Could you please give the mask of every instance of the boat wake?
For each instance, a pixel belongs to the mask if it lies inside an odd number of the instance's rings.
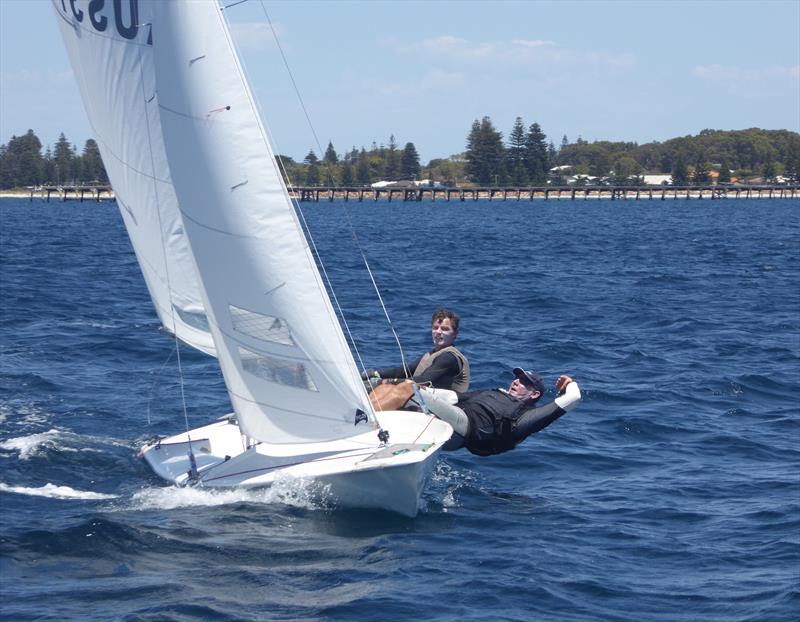
[[[50,416],[41,409],[34,405],[29,403],[22,403],[18,400],[0,403],[0,423],[7,423],[19,427],[45,425],[49,422]],[[5,359],[9,358],[4,354]],[[6,359],[4,362],[9,363]]]
[[[459,498],[464,492],[479,487],[479,477],[475,472],[461,465],[456,466],[444,460],[439,460],[433,470],[425,497],[426,503],[424,510],[429,511],[438,511],[447,512],[460,506]]]
[[[49,450],[55,450],[63,452],[80,452],[103,453],[103,449],[99,447],[91,447],[92,444],[107,445],[128,446],[124,443],[113,439],[86,436],[55,428],[46,431],[18,437],[14,437],[0,442],[0,450],[8,452],[19,452],[19,460],[27,460]]]
[[[54,428],[47,431],[19,437],[8,439],[0,443],[0,449],[11,452],[15,451],[19,452],[19,460],[26,460],[37,454],[41,450],[48,447],[55,447],[57,438],[63,435],[62,431]]]
[[[122,495],[101,493],[75,489],[67,486],[48,483],[40,487],[15,486],[0,482],[0,492],[64,500],[119,500],[108,510],[115,511],[134,511],[169,510],[190,507],[208,507],[241,504],[285,505],[310,510],[325,510],[330,508],[332,504],[318,484],[302,480],[287,480],[267,488],[250,490],[234,489],[229,490],[169,487],[147,488],[136,492],[128,497]]]
[[[50,483],[40,487],[11,486],[4,483],[0,482],[0,492],[12,493],[33,496],[69,500],[105,500],[118,498],[116,495],[77,490],[67,486],[61,486]]]
[[[130,500],[118,505],[115,509],[123,511],[169,510],[190,507],[207,507],[240,504],[284,505],[309,510],[328,510],[335,504],[326,486],[310,480],[291,478],[275,481],[270,487],[253,489],[233,488],[229,489],[181,487],[172,486],[147,488],[134,493]]]

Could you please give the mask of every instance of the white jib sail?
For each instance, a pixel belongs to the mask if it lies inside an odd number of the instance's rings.
[[[163,145],[154,77],[150,26],[152,5],[131,0],[121,2],[78,0],[52,0],[60,28],[90,123],[92,127],[129,236],[158,316],[164,327],[188,344],[209,354],[216,354],[207,323],[198,281],[182,224]]]
[[[260,120],[221,11],[216,2],[179,2],[154,3],[153,36],[156,80],[165,148],[186,231],[205,295],[205,303],[226,384],[243,433],[267,443],[288,443],[335,439],[353,435],[356,411],[371,412],[366,393],[280,174],[268,138]]]

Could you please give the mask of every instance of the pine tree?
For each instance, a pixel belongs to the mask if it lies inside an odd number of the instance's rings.
[[[2,159],[2,173],[3,183],[5,188],[37,185],[41,183],[41,179],[44,161],[41,152],[41,142],[30,128],[22,137],[13,136],[6,147]]]
[[[401,158],[400,171],[402,178],[408,180],[416,180],[420,174],[421,170],[418,153],[413,143],[409,142],[404,147]]]
[[[467,149],[465,155],[466,160],[465,173],[475,182],[485,185],[496,183],[505,183],[506,179],[505,158],[505,151],[502,140],[502,133],[495,129],[489,117],[485,116],[480,122],[475,119],[467,139]]]
[[[76,146],[73,146],[70,164],[70,179],[78,184],[83,178],[83,161],[78,155]]]
[[[548,161],[546,136],[542,131],[538,123],[534,123],[530,126],[525,143],[525,163],[530,181],[535,185],[542,185],[546,183],[549,166]]]
[[[333,146],[331,141],[329,141],[328,145],[323,158],[323,161],[325,164],[332,165],[338,164],[339,160],[338,155]]]
[[[305,184],[308,186],[315,186],[319,185],[320,177],[319,160],[313,150],[310,150],[303,162],[307,165]]]
[[[52,153],[50,147],[48,146],[45,153],[43,161],[42,178],[42,183],[44,184],[53,183],[56,177],[56,168],[55,163],[53,160]]]
[[[348,187],[353,185],[354,177],[353,164],[349,161],[345,161],[341,168],[341,180],[342,186]]]
[[[557,160],[557,156],[558,152],[552,140],[548,142],[547,152],[548,170],[549,175],[549,168],[553,166]]]
[[[72,147],[65,137],[64,133],[61,133],[54,149],[53,158],[55,164],[56,180],[59,184],[68,182],[71,173]]]
[[[506,151],[506,163],[507,169],[511,183],[520,186],[526,185],[528,181],[528,176],[525,164],[525,148],[526,140],[524,123],[521,117],[517,117],[509,135],[508,145]]]
[[[400,176],[400,156],[397,149],[397,146],[394,135],[391,134],[388,148],[384,154],[384,171],[385,179],[389,181],[397,180]]]

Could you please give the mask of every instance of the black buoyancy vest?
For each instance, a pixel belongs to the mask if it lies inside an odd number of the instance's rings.
[[[513,434],[516,422],[527,407],[524,403],[518,402],[503,392],[495,390],[482,392],[471,398],[464,408],[470,419],[470,431],[465,443],[466,448],[475,455],[486,456],[502,453],[513,449],[517,444]]]

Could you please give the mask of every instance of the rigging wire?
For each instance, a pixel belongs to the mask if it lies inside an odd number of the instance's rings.
[[[170,316],[175,345],[182,407],[188,442],[190,463],[189,482],[197,479],[197,470],[190,432],[185,392],[185,388],[180,349],[180,341],[178,337],[175,315],[175,306],[172,300],[172,292],[169,266],[163,236],[164,231],[160,205],[159,194],[155,179],[155,165],[151,135],[149,116],[145,110],[145,119],[148,149],[151,169],[153,173],[152,177],[155,203],[159,226],[159,231],[162,237],[161,244],[164,261],[165,274],[170,306]],[[145,82],[143,68],[142,52],[140,47],[139,56],[140,82],[145,108],[153,98],[147,99],[144,89]]]
[[[151,424],[151,406],[152,402],[159,376],[171,359],[175,351],[172,348],[167,358],[161,366],[155,377],[150,390],[147,405],[147,423],[149,427]]]
[[[348,335],[349,340],[358,360],[361,371],[366,374],[366,368],[357,346],[354,336],[351,331],[342,307],[338,300],[330,278],[317,246],[312,232],[306,220],[304,212],[298,202],[294,199],[293,204],[302,221],[303,227],[311,244],[313,252],[319,264],[329,291],[332,297],[340,318]],[[276,31],[262,1],[261,7],[270,28],[295,92],[298,97],[301,108],[319,149],[319,141],[309,115],[302,98],[281,45]],[[287,181],[288,186],[294,188],[282,158],[278,157],[277,161],[283,176]]]
[[[364,263],[388,324],[397,344],[401,358],[402,366],[408,379],[409,371],[404,352],[398,335],[392,322],[376,281],[357,234],[347,207],[343,203],[342,207],[353,239]],[[299,89],[294,78],[292,71],[279,40],[277,33],[262,0],[260,0],[260,5],[270,28],[293,87],[319,152],[322,153],[321,144]],[[317,251],[309,230],[309,235],[312,239],[312,244],[318,259],[322,265],[321,257]],[[329,164],[326,162],[326,171],[328,178],[332,180]],[[326,274],[325,278],[331,291],[334,291]],[[366,371],[359,353],[358,357],[362,367],[362,371]],[[340,306],[339,310],[342,315],[342,321],[347,324]],[[297,203],[297,210],[302,214],[302,210]],[[353,348],[358,352],[357,347],[353,341]],[[302,215],[304,223],[306,218]]]
[[[311,244],[313,252],[320,266],[325,281],[327,285],[337,311],[345,328],[351,344],[358,360],[361,371],[366,373],[366,368],[356,344],[355,340],[345,316],[342,306],[339,302],[327,271],[316,244],[315,240],[307,222],[303,211],[299,206],[295,204],[297,213],[299,214],[305,231]],[[288,171],[286,170],[281,158],[278,157],[279,167],[284,177],[288,180]]]

